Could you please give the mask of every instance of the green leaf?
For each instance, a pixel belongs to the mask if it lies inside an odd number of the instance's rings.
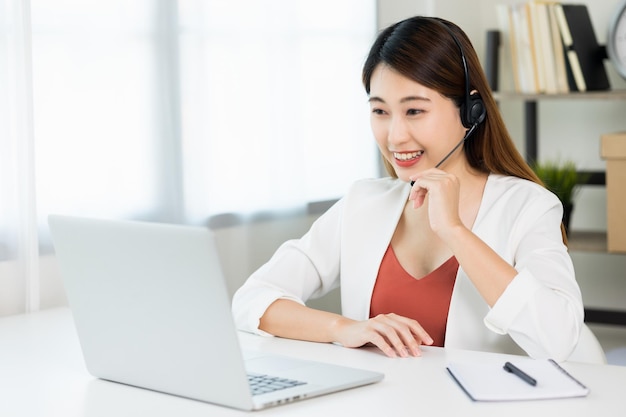
[[[534,171],[548,189],[558,196],[563,204],[573,204],[573,200],[576,194],[579,189],[578,185],[586,183],[588,179],[588,174],[584,174],[577,172],[575,162],[568,160],[562,162],[555,160],[550,160],[540,163],[536,163],[531,166]]]

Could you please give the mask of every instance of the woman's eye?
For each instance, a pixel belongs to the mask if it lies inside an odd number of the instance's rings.
[[[384,110],[378,108],[374,108],[373,110],[372,108],[372,113],[376,115],[383,115],[385,114]]]
[[[420,114],[422,111],[418,109],[411,109],[407,110],[407,115],[411,115],[411,116]]]

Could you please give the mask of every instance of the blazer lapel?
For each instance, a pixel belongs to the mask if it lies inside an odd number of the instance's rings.
[[[347,201],[347,206],[344,215],[351,217],[343,221],[345,229],[343,234],[341,282],[342,290],[342,309],[345,316],[358,320],[364,320],[368,318],[371,298],[372,293],[382,259],[387,249],[406,203],[410,189],[409,185],[398,180],[388,180],[392,184],[386,183],[387,189],[383,194],[378,190],[367,187],[363,187],[356,191]]]

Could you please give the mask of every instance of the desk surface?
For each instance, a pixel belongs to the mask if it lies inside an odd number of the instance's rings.
[[[444,415],[516,417],[533,415],[602,416],[621,415],[626,408],[626,367],[567,363],[562,365],[592,390],[587,398],[503,403],[478,403],[470,401],[448,374],[444,366],[451,360],[479,360],[495,357],[489,353],[426,347],[421,358],[389,359],[373,349],[349,349],[329,344],[320,344],[241,334],[241,340],[246,349],[259,349],[271,352],[371,369],[385,373],[385,379],[380,383],[273,408],[264,411],[249,413],[96,379],[87,373],[73,324],[71,313],[68,309],[53,309],[34,314],[0,318],[0,415],[16,417],[133,416],[202,416],[271,415],[306,416],[335,415],[344,411],[356,416],[387,416]],[[502,355],[502,361],[510,356]]]

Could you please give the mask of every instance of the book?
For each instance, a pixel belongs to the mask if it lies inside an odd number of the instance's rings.
[[[536,76],[537,92],[541,93],[545,93],[547,89],[548,76],[546,59],[547,55],[544,51],[545,44],[543,23],[541,16],[540,4],[535,2],[528,2],[525,4],[531,42],[531,47]]]
[[[505,4],[497,4],[496,9],[498,24],[498,29],[501,34],[502,55],[500,72],[501,71],[512,74],[513,80],[513,88],[517,93],[521,92],[519,68],[518,53],[516,46],[514,29],[512,20],[512,16],[509,5]]]
[[[586,85],[577,55],[573,47],[573,42],[570,30],[562,8],[562,4],[554,4],[554,10],[561,35],[566,65],[566,72],[569,86],[571,91],[586,91]]]
[[[548,94],[558,93],[556,59],[553,43],[552,23],[548,3],[538,1],[531,4],[533,32],[536,33],[536,43],[537,45],[536,52],[538,56],[537,62],[540,70],[543,74],[543,88],[540,88],[540,92],[544,92]]]
[[[581,397],[587,396],[590,390],[556,362],[550,359],[540,360],[524,357],[509,359],[511,363],[536,380],[536,385],[532,385],[517,375],[506,371],[504,368],[505,360],[494,356],[493,360],[482,362],[450,362],[447,366],[448,372],[457,383],[470,398],[475,401],[518,401]]]
[[[604,63],[605,54],[598,43],[587,7],[583,4],[562,4],[555,5],[555,12],[561,33],[570,75],[570,89],[580,91],[597,91],[610,89],[608,77]]]
[[[564,50],[559,27],[555,10],[556,5],[552,3],[547,4],[549,18],[552,47],[555,67],[555,73],[557,88],[557,92],[562,93],[566,93],[570,91],[567,75],[567,73]]]
[[[510,6],[509,11],[511,15],[510,19],[511,25],[510,31],[513,38],[514,46],[514,50],[516,54],[516,58],[519,83],[519,91],[523,93],[538,93],[539,91],[537,76],[537,69],[534,49],[534,45],[529,17],[529,6],[525,3],[518,3]]]

